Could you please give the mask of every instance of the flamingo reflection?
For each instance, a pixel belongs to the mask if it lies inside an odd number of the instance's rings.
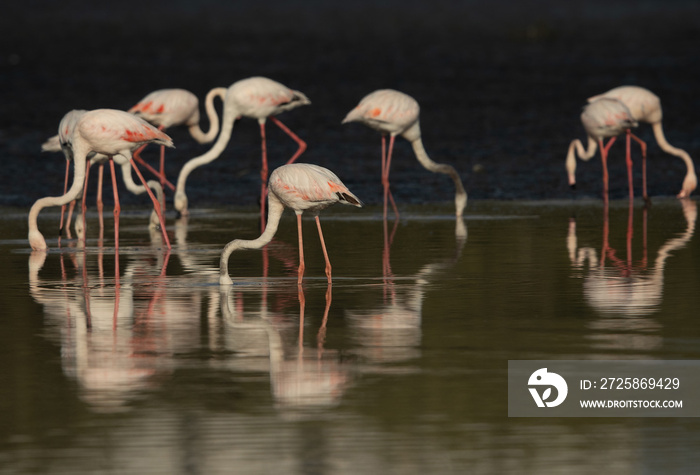
[[[316,335],[316,347],[307,346],[304,339],[306,300],[302,287],[296,287],[299,304],[299,315],[298,332],[293,339],[287,338],[289,332],[294,326],[289,319],[269,310],[266,292],[257,310],[243,310],[243,295],[229,287],[221,287],[221,312],[230,329],[229,336],[230,349],[238,353],[237,363],[248,371],[269,371],[273,397],[280,407],[292,409],[322,407],[338,404],[350,381],[350,374],[346,363],[342,362],[338,352],[324,348],[328,317],[332,300],[332,287],[328,284],[325,296],[325,305],[322,320]]]
[[[592,330],[605,332],[595,337],[605,346],[644,349],[654,348],[661,344],[660,338],[650,333],[659,329],[659,323],[649,317],[660,308],[663,297],[664,273],[667,260],[676,251],[685,247],[693,236],[697,214],[697,203],[686,198],[680,200],[686,222],[686,229],[677,236],[669,239],[659,248],[653,261],[649,263],[647,241],[647,208],[642,209],[642,250],[640,259],[633,259],[633,203],[629,202],[627,224],[625,238],[626,252],[624,257],[620,257],[616,249],[610,245],[609,208],[604,205],[601,255],[592,247],[579,247],[575,220],[570,219],[567,239],[567,245],[570,261],[576,275],[584,275],[583,292],[588,304],[600,313],[602,318],[591,323]]]
[[[378,307],[353,311],[346,311],[346,315],[354,331],[354,337],[360,345],[359,353],[366,361],[374,363],[384,363],[411,360],[418,357],[422,334],[421,327],[423,302],[429,282],[442,272],[456,264],[467,241],[467,228],[462,217],[456,219],[455,240],[455,248],[452,256],[423,266],[418,272],[407,279],[396,277],[392,271],[390,253],[396,231],[396,221],[390,234],[388,231],[387,220],[383,219],[384,233],[384,245],[382,257],[383,276],[382,295],[382,303]]]
[[[141,392],[153,387],[156,375],[164,371],[165,366],[162,355],[166,350],[167,342],[153,320],[154,310],[164,294],[163,278],[168,256],[159,252],[160,259],[155,270],[142,259],[130,261],[122,275],[119,269],[119,250],[114,250],[114,278],[105,277],[104,251],[100,249],[97,254],[97,266],[86,261],[88,254],[82,252],[60,253],[61,279],[57,280],[43,279],[40,272],[47,258],[46,252],[32,252],[29,261],[29,279],[30,293],[36,302],[44,306],[51,338],[60,344],[64,373],[79,384],[79,396],[97,411],[117,411],[126,409],[128,403]],[[149,286],[139,285],[143,273],[148,275]],[[66,260],[71,262],[75,270],[74,274],[67,269]]]

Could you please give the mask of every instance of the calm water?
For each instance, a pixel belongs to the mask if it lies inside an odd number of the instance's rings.
[[[700,466],[700,421],[693,419],[522,419],[507,418],[507,360],[512,359],[700,359],[700,245],[695,235],[696,202],[657,200],[647,213],[639,203],[613,202],[606,214],[601,202],[470,202],[464,222],[454,222],[450,205],[414,208],[403,206],[402,221],[383,223],[380,209],[331,208],[321,217],[335,277],[328,288],[313,220],[305,221],[307,269],[302,294],[296,286],[297,247],[294,214],[287,212],[277,237],[266,251],[238,252],[231,257],[232,290],[223,293],[217,283],[218,255],[224,243],[234,238],[255,238],[258,226],[256,209],[195,210],[188,222],[168,220],[173,249],[168,255],[160,249],[160,235],[148,232],[145,212],[123,212],[118,260],[113,246],[111,216],[106,216],[105,242],[98,242],[96,215],[89,215],[87,245],[49,240],[50,253],[31,253],[26,240],[26,209],[8,209],[1,218],[2,310],[0,325],[0,473],[204,473],[688,473]],[[48,239],[58,220],[57,211],[46,210],[39,223]]]

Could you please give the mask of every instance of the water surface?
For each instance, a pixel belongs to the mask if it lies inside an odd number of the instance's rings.
[[[234,286],[223,290],[218,284],[218,256],[223,245],[233,238],[257,238],[258,216],[256,209],[199,209],[187,220],[167,219],[173,251],[162,250],[160,234],[147,230],[147,214],[136,211],[122,213],[120,249],[115,253],[110,216],[105,217],[104,240],[98,240],[96,215],[88,215],[88,242],[50,239],[59,214],[49,209],[39,222],[52,250],[33,254],[26,241],[26,211],[10,208],[3,214],[0,339],[0,473],[427,473],[689,473],[699,464],[700,423],[693,419],[519,419],[507,417],[507,361],[517,359],[700,359],[698,240],[694,237],[697,203],[670,199],[656,201],[650,209],[616,200],[606,211],[600,201],[515,202],[471,201],[464,221],[455,221],[449,204],[402,208],[401,221],[382,222],[380,208],[330,208],[321,218],[333,268],[333,286],[327,286],[323,259],[312,219],[305,221],[306,276],[301,290],[296,286],[297,240],[293,214],[283,217],[278,235],[265,251],[235,252],[229,263]]]

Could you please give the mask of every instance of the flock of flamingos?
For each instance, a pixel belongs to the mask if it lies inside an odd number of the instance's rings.
[[[214,88],[206,95],[205,108],[210,125],[206,134],[200,127],[199,101],[195,95],[183,89],[162,89],[149,94],[127,112],[112,109],[72,110],[60,122],[57,136],[50,139],[41,147],[46,151],[63,151],[67,161],[64,194],[58,197],[47,197],[37,200],[29,212],[29,243],[35,251],[47,251],[47,244],[36,223],[40,211],[47,206],[62,206],[60,229],[69,226],[75,201],[86,193],[90,166],[99,164],[98,200],[101,199],[103,166],[109,163],[115,202],[115,247],[118,248],[119,226],[119,204],[115,174],[115,163],[121,166],[126,187],[135,194],[147,192],[154,204],[152,223],[160,226],[166,246],[170,248],[163,215],[165,186],[174,191],[174,207],[182,215],[188,215],[187,179],[195,169],[211,162],[220,156],[228,144],[235,121],[244,116],[259,121],[262,143],[261,236],[253,240],[233,240],[223,248],[220,265],[220,284],[232,284],[228,269],[229,256],[237,249],[260,249],[272,240],[285,207],[291,208],[297,215],[299,242],[299,261],[298,284],[302,282],[304,267],[301,216],[307,210],[314,214],[325,259],[327,280],[331,283],[331,269],[318,215],[319,211],[335,203],[339,203],[361,207],[362,203],[331,170],[311,164],[293,163],[306,150],[306,143],[276,118],[277,114],[311,103],[305,95],[268,78],[254,77],[238,81],[227,88]],[[626,156],[630,199],[633,199],[631,139],[641,145],[643,169],[643,198],[648,199],[646,183],[646,144],[630,131],[642,121],[651,124],[657,142],[663,150],[683,160],[688,168],[678,198],[688,197],[698,184],[693,163],[688,153],[669,144],[663,135],[661,103],[658,97],[647,89],[635,86],[622,86],[590,98],[581,115],[581,120],[587,134],[587,147],[578,139],[571,141],[566,159],[566,167],[570,186],[575,186],[576,156],[589,161],[600,147],[603,166],[604,200],[608,199],[607,154],[617,136],[626,135]],[[381,177],[384,193],[384,214],[390,201],[397,218],[399,213],[389,188],[389,174],[395,137],[400,135],[409,141],[419,162],[429,171],[449,175],[455,184],[455,214],[460,219],[467,204],[467,195],[459,174],[454,167],[431,160],[422,144],[417,100],[401,92],[385,89],[370,93],[344,118],[343,123],[360,122],[382,133]],[[164,149],[174,145],[165,128],[186,125],[193,138],[201,144],[216,141],[209,151],[188,161],[181,170],[175,186],[164,175]],[[283,165],[268,175],[265,125],[268,118],[290,136],[299,145],[296,153]],[[140,158],[140,151],[149,143],[160,144],[160,170],[153,169]],[[146,181],[137,167],[137,161],[146,167],[160,179]],[[218,97],[224,102],[220,128],[214,101]],[[86,200],[82,200],[82,218],[76,218],[76,226],[84,224]],[[133,168],[142,184],[137,186],[130,174]],[[63,211],[70,202],[71,206],[66,225]],[[73,165],[73,182],[68,188],[71,161]],[[266,223],[265,208],[266,200],[268,210]]]

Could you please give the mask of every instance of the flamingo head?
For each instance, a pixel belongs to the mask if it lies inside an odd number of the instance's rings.
[[[693,173],[688,173],[684,179],[681,192],[677,196],[677,198],[685,198],[689,197],[692,192],[696,189],[697,185],[697,176]]]
[[[174,207],[177,212],[182,216],[186,216],[189,214],[188,209],[188,201],[187,197],[185,193],[181,191],[176,191],[174,198]]]
[[[48,247],[43,236],[40,231],[36,230],[30,230],[28,237],[31,248],[35,251],[47,251]]]

